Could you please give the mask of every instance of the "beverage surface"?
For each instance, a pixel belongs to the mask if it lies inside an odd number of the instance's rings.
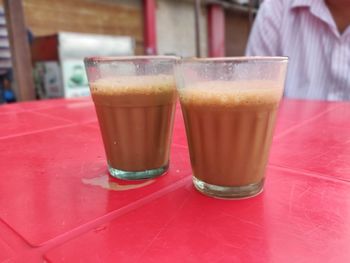
[[[165,104],[172,100],[176,99],[175,79],[171,76],[165,75],[159,75],[155,76],[124,76],[105,78],[100,79],[90,84],[91,92],[93,99],[96,104],[115,106],[133,106],[138,105],[142,106],[153,105],[160,105]]]
[[[193,104],[210,106],[231,107],[236,106],[245,107],[271,105],[278,103],[282,95],[282,87],[279,87],[274,81],[252,80],[247,81],[212,81],[195,83],[179,91],[181,102],[188,104]]]

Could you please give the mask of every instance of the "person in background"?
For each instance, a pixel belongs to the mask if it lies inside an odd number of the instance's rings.
[[[350,100],[350,0],[265,0],[261,6],[249,38],[246,55],[253,56],[289,56],[288,72],[285,89],[285,96],[290,98],[332,100]]]
[[[4,8],[0,7],[0,103],[8,102],[12,102],[16,101],[15,96],[11,88],[12,78],[12,70],[11,55],[6,24],[6,20],[4,12]]]

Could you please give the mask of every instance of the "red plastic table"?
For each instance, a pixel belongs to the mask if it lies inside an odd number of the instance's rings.
[[[49,262],[53,263],[70,262],[292,262],[350,262],[350,103],[334,103],[285,100],[281,105],[267,172],[265,191],[260,195],[251,199],[232,201],[209,198],[199,193],[192,187],[190,166],[181,111],[177,109],[170,167],[169,173],[155,180],[130,182],[113,179],[108,176],[103,148],[92,102],[85,100],[53,100],[0,106],[0,262]]]

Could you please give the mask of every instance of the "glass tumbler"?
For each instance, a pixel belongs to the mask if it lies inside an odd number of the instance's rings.
[[[169,156],[175,107],[177,96],[175,84],[174,70],[177,58],[168,56],[138,56],[134,57],[91,57],[85,59],[85,65],[88,77],[91,94],[93,99],[98,119],[107,159],[109,172],[114,177],[127,180],[153,178],[166,172],[169,164]]]
[[[264,178],[279,103],[282,96],[287,66],[288,58],[284,57],[228,57],[229,58],[185,59],[180,62],[177,68],[177,86],[185,124],[193,174],[193,182],[196,189],[207,195],[222,198],[243,198],[257,195],[263,190]]]

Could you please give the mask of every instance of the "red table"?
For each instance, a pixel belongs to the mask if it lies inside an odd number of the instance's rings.
[[[155,180],[127,182],[110,178],[107,173],[103,148],[92,102],[88,100],[56,100],[0,106],[0,262],[49,262],[53,263],[70,262],[292,262],[350,262],[350,103],[333,103],[286,100],[282,103],[271,153],[265,190],[261,195],[251,199],[235,201],[219,200],[204,196],[193,189],[191,182],[191,173],[181,111],[177,109],[170,170],[168,174]]]

